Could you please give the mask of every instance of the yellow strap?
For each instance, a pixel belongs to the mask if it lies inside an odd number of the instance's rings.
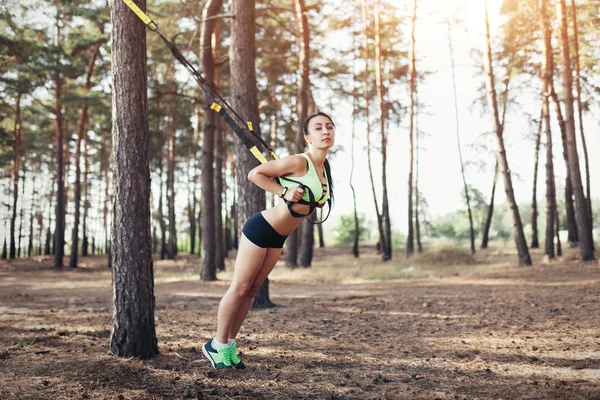
[[[151,30],[157,30],[158,28],[157,26],[148,15],[141,10],[132,0],[123,0],[128,7],[148,26]]]
[[[248,121],[247,124],[248,127],[250,131],[253,131],[253,127],[252,122]]]
[[[279,160],[279,159],[275,153],[274,152],[270,152],[270,154],[273,158],[275,160]]]
[[[267,163],[267,161],[263,154],[260,152],[256,146],[253,146],[253,147],[249,149],[254,156],[261,162],[261,164]]]
[[[213,102],[210,107],[212,109],[216,111],[217,112],[219,112],[220,111],[222,107],[218,104]]]

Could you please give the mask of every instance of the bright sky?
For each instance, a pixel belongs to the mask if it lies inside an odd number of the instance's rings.
[[[420,15],[416,33],[417,70],[433,72],[419,88],[419,101],[427,105],[430,115],[419,116],[419,129],[428,136],[420,140],[420,191],[426,196],[433,217],[464,208],[461,197],[462,183],[457,147],[451,69],[447,30],[438,12],[452,11],[462,0],[420,0]],[[495,149],[494,136],[480,136],[493,129],[487,106],[482,114],[480,106],[470,109],[484,78],[475,76],[476,68],[469,51],[475,47],[483,49],[485,44],[483,10],[483,0],[467,0],[465,30],[453,30],[452,37],[455,56],[461,141],[464,161],[486,162],[488,167],[482,170],[474,164],[467,168],[467,182],[482,191],[488,201],[491,191],[495,154],[470,147],[486,145],[490,149]],[[508,110],[505,138],[514,187],[518,202],[527,202],[531,199],[534,147],[532,138],[537,127],[530,125],[527,114],[539,116],[538,83],[526,84],[528,95],[520,97],[521,105]],[[408,115],[401,127],[390,127],[388,157],[388,188],[393,231],[407,232],[408,155]],[[351,213],[353,208],[349,179],[351,140],[351,115],[337,109],[332,111],[338,125],[336,143],[344,147],[345,152],[337,155],[332,164],[336,186],[336,209],[329,227],[334,226],[339,215]],[[373,221],[375,216],[363,140],[354,142],[356,164],[354,176],[359,211],[364,213]],[[588,133],[586,137],[590,151],[600,146],[600,136],[593,133],[598,123],[589,116],[583,121]],[[555,170],[559,187],[564,184],[565,172],[561,146],[555,148]],[[493,36],[499,21],[501,0],[489,0],[489,10]],[[538,200],[544,199],[544,154],[542,149],[538,179]],[[592,197],[598,197],[596,188],[600,187],[600,175],[592,173]],[[501,179],[496,194],[496,203],[504,203],[505,196]],[[600,160],[591,156],[591,171],[600,171]],[[364,138],[364,125],[356,126],[356,137]],[[377,127],[371,131],[372,140],[380,141]],[[377,171],[376,180],[380,181],[380,161],[373,164]],[[560,140],[558,127],[554,125],[555,143]],[[376,112],[376,104],[372,104],[372,112]],[[583,169],[583,155],[581,151],[581,164]],[[407,35],[411,26],[407,25]]]

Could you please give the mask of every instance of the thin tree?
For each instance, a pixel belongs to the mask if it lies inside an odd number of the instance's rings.
[[[574,118],[574,101],[572,91],[572,74],[566,11],[566,0],[560,0],[561,37],[562,49],[562,72],[564,99],[568,158],[571,169],[570,174],[570,178],[575,199],[580,255],[580,261],[589,261],[594,260],[594,249],[592,228],[588,214],[588,203],[585,197],[582,184],[579,163],[579,158],[577,152],[575,123]]]
[[[81,193],[81,148],[87,126],[88,112],[88,106],[85,100],[82,106],[81,113],[77,129],[75,164],[75,177],[74,200],[75,204],[74,217],[74,222],[71,239],[71,250],[69,268],[77,268],[78,259],[80,211]],[[99,53],[101,43],[97,43],[94,47],[88,66],[84,88],[84,92],[88,93],[91,87],[91,80],[93,73],[96,59]]]
[[[61,101],[62,92],[63,92],[64,79],[59,67],[60,62],[56,59],[56,67],[53,72],[54,92],[55,135],[56,141],[56,183],[57,187],[56,192],[55,225],[54,238],[54,260],[55,268],[59,269],[63,267],[64,246],[65,232],[65,199],[64,176],[64,144],[63,121],[63,107]],[[55,2],[56,9],[54,46],[57,47],[61,46],[61,2],[57,0]],[[56,52],[56,58],[60,57],[60,52]]]
[[[446,18],[446,22],[448,31],[448,43],[450,54],[451,62],[452,80],[454,101],[454,105],[456,128],[457,147],[458,149],[459,159],[464,192],[467,205],[470,231],[470,237],[471,253],[475,255],[475,237],[472,213],[470,202],[470,196],[466,179],[464,164],[462,155],[462,151],[460,137],[460,125],[458,105],[456,82],[454,53],[450,20]],[[485,237],[485,247],[481,244],[483,248],[487,247],[487,237]],[[493,203],[489,209],[489,210],[493,210]],[[496,178],[494,178],[494,191],[495,189],[495,182]],[[489,217],[491,222],[491,214]]]
[[[541,138],[542,128],[543,112],[543,106],[538,121],[538,125],[535,139],[534,162],[534,167],[533,172],[534,176],[533,180],[532,201],[532,210],[531,221],[532,231],[531,248],[539,248],[538,228],[537,221],[538,217],[537,198],[537,183],[538,173],[539,157],[539,153]]]
[[[13,191],[13,201],[11,209],[10,229],[9,231],[10,239],[8,257],[10,259],[16,259],[16,253],[15,228],[16,223],[20,174],[19,174],[21,158],[21,102],[22,94],[17,91],[15,106],[15,120],[13,134],[13,153],[14,151],[12,171]]]
[[[114,198],[111,254],[113,269],[113,321],[109,347],[110,353],[120,357],[138,357],[147,360],[158,353],[154,313],[155,303],[151,236],[150,203],[149,136],[147,90],[145,25],[127,7],[123,2],[114,2],[111,11],[112,33],[112,95],[113,145],[112,158],[114,162]],[[145,10],[145,0],[139,2],[140,9]]]
[[[353,179],[355,163],[355,136],[358,101],[358,89],[356,83],[358,79],[356,71],[356,53],[353,49],[352,53],[353,57],[352,69],[353,73],[352,84],[352,125],[351,138],[352,142],[351,147],[351,167],[349,179],[349,182],[352,193],[353,203],[354,227],[353,254],[355,258],[359,258],[359,222],[357,209],[356,194]],[[353,31],[353,44],[352,48],[355,49],[355,40],[358,33]]]
[[[167,97],[168,105],[168,117],[166,129],[167,138],[166,183],[167,216],[168,220],[168,229],[167,258],[173,260],[176,258],[177,250],[177,226],[175,208],[175,181],[176,159],[177,135],[176,136],[178,108],[177,83],[175,79],[175,65],[170,65],[167,75],[169,90]],[[173,36],[172,42],[176,39]],[[172,63],[177,63],[174,59]]]
[[[361,4],[362,18],[363,25],[364,45],[363,55],[365,64],[363,74],[363,78],[365,106],[364,105],[366,128],[366,141],[367,161],[372,192],[376,214],[379,234],[378,251],[381,253],[385,253],[383,246],[385,246],[385,235],[382,222],[382,216],[380,212],[375,188],[375,184],[372,165],[371,142],[371,131],[369,111],[369,103],[370,99],[369,86],[369,37],[368,33],[369,25],[367,11],[367,1],[363,0]]]
[[[503,127],[500,120],[495,84],[492,60],[492,53],[487,1],[485,1],[486,50],[487,56],[485,67],[487,77],[486,81],[488,102],[493,121],[497,147],[497,156],[504,180],[504,185],[507,198],[512,214],[513,224],[513,232],[518,252],[519,264],[524,265],[532,265],[531,259],[523,230],[523,226],[514,194],[514,191],[503,138]]]
[[[219,116],[214,112],[205,112],[203,120],[203,133],[201,165],[202,180],[201,199],[202,214],[201,219],[202,253],[202,264],[200,278],[205,281],[216,280],[217,261],[216,256],[216,221],[215,217],[216,207],[215,195],[214,191],[215,187],[214,161],[215,147],[215,136],[217,132],[217,125],[216,120]],[[215,66],[213,53],[212,42],[216,21],[213,17],[222,6],[222,0],[210,0],[205,3],[203,14],[203,26],[200,40],[204,78],[214,86]],[[209,109],[211,101],[207,96],[205,102],[205,109]]]
[[[231,86],[232,96],[232,106],[246,121],[258,121],[258,107],[255,62],[256,58],[255,41],[255,0],[233,0],[232,5],[233,16],[230,55]],[[260,211],[265,207],[266,198],[264,190],[253,184],[247,178],[248,172],[257,165],[257,161],[239,139],[235,136],[235,152],[237,163],[235,170],[238,193],[237,199],[233,202],[237,205],[237,231],[241,232],[243,225],[247,219],[255,213]],[[269,296],[269,282],[267,278],[256,295],[253,302],[253,308],[272,306]],[[260,124],[254,124],[256,134],[260,136]]]
[[[575,82],[577,94],[576,97],[578,108],[578,117],[585,163],[586,175],[586,196],[588,204],[588,214],[590,221],[590,226],[593,226],[593,217],[591,201],[589,158],[586,140],[584,132],[583,117],[583,109],[581,97],[581,75],[580,66],[579,43],[579,37],[577,15],[577,9],[575,4],[575,0],[571,0],[571,4],[573,24],[574,61],[575,73]]]

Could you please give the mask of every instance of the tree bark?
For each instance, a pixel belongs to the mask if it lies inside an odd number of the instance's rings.
[[[233,16],[230,55],[232,106],[246,121],[258,121],[258,108],[255,63],[256,56],[255,45],[255,0],[233,0],[232,5]],[[238,199],[233,203],[237,205],[237,231],[241,232],[243,224],[251,215],[264,209],[266,198],[263,190],[250,182],[247,178],[249,171],[259,163],[243,144],[237,135],[234,139],[237,164],[235,170],[238,193]],[[253,307],[265,307],[273,305],[269,298],[268,279],[266,279],[253,301]],[[255,133],[260,136],[260,124],[254,123]]]
[[[64,149],[63,116],[63,110],[60,97],[62,96],[63,80],[57,65],[54,74],[54,91],[55,109],[54,107],[55,121],[56,155],[56,182],[57,186],[56,195],[55,223],[54,240],[55,245],[54,258],[55,268],[61,269],[63,265],[65,230],[65,199],[64,176],[64,159],[63,161]],[[59,46],[61,42],[60,17],[60,0],[55,2],[57,10],[55,25],[55,37],[54,42],[55,46]]]
[[[81,191],[81,149],[82,141],[84,137],[88,118],[87,113],[89,109],[85,101],[82,107],[80,118],[77,129],[75,164],[75,177],[74,200],[75,204],[74,213],[74,225],[72,230],[71,243],[71,250],[69,268],[76,268],[78,261],[79,233],[80,213]],[[91,78],[93,74],[95,62],[97,56],[99,52],[100,44],[97,44],[94,48],[93,53],[88,66],[84,88],[85,92],[89,92],[91,85]]]
[[[352,108],[351,155],[351,167],[349,179],[349,182],[352,193],[353,205],[354,227],[354,237],[352,251],[355,258],[358,258],[360,254],[359,249],[359,239],[360,229],[357,209],[356,194],[355,188],[353,182],[353,178],[355,163],[355,144],[356,124],[358,101],[358,89],[356,83],[358,79],[356,72],[356,54],[353,50],[353,60],[352,69],[353,73],[352,88]],[[353,32],[353,49],[357,47],[355,41],[357,33]]]
[[[385,253],[384,249],[385,235],[382,222],[382,217],[379,208],[379,206],[375,189],[375,184],[372,165],[371,149],[370,130],[371,130],[369,112],[369,45],[368,28],[367,1],[363,0],[361,7],[363,27],[364,45],[364,50],[363,54],[365,65],[363,76],[363,80],[365,104],[364,109],[365,113],[366,131],[366,142],[367,160],[372,192],[376,214],[379,234],[378,251],[381,253]]]
[[[453,88],[456,129],[457,144],[464,192],[467,205],[470,231],[470,237],[471,253],[475,255],[475,239],[474,228],[468,185],[466,179],[463,159],[460,138],[460,131],[459,116],[457,94],[455,72],[455,67],[454,54],[451,33],[451,28],[449,20],[447,22],[449,46],[451,59],[452,79]],[[486,227],[482,241],[482,248],[487,248],[489,230],[489,226],[486,222]],[[492,198],[488,214],[488,219],[490,223],[493,209],[493,200]],[[495,172],[494,178],[493,195],[495,191],[495,186],[497,173]]]
[[[113,268],[113,322],[109,348],[111,353],[120,357],[138,357],[147,360],[158,353],[154,313],[155,304],[150,226],[150,203],[149,138],[148,118],[145,27],[127,7],[123,2],[115,2],[111,10],[112,33],[113,143],[114,176],[113,191],[115,197],[113,213],[111,257]],[[140,0],[140,9],[145,10],[145,1]]]
[[[202,246],[202,262],[200,278],[204,281],[216,280],[217,263],[216,254],[217,250],[216,241],[216,220],[215,216],[216,210],[214,161],[215,147],[215,136],[217,132],[217,124],[216,120],[218,116],[215,112],[208,111],[204,114],[203,125],[203,135],[201,165],[202,181],[201,197],[202,207],[201,224]],[[207,82],[214,86],[215,74],[215,68],[212,45],[212,39],[216,20],[207,18],[214,16],[221,7],[222,0],[208,0],[205,5],[203,13],[203,23],[202,36],[200,41],[204,76]],[[211,102],[207,96],[205,102],[205,109],[209,110]]]
[[[551,131],[550,110],[550,100],[552,83],[554,68],[554,63],[551,42],[552,38],[550,20],[549,22],[547,0],[539,0],[540,27],[543,33],[544,49],[544,57],[542,63],[542,69],[543,89],[542,98],[543,102],[542,111],[542,119],[544,124],[546,137],[546,221],[545,244],[545,255],[550,259],[555,258],[554,238],[556,225],[556,232],[558,238],[558,219],[553,161],[553,143]]]
[[[15,230],[17,213],[18,199],[18,195],[20,175],[19,175],[21,155],[21,107],[20,109],[22,93],[17,93],[15,105],[15,121],[13,135],[14,139],[14,152],[12,173],[13,187],[13,203],[11,209],[10,232],[9,230],[10,239],[8,255],[9,259],[16,259],[16,251]]]
[[[578,106],[578,114],[579,124],[585,163],[586,177],[586,196],[588,209],[589,225],[593,227],[593,216],[591,200],[589,158],[586,140],[584,132],[583,117],[583,109],[581,97],[581,76],[580,67],[579,44],[579,39],[577,15],[577,9],[575,4],[575,0],[571,0],[571,4],[573,24],[574,59],[575,73],[575,81],[577,94],[576,98]]]
[[[215,140],[215,165],[214,176],[215,180],[214,184],[215,190],[214,194],[215,208],[215,254],[216,266],[218,270],[225,270],[225,255],[224,240],[223,217],[222,213],[224,192],[224,178],[223,176],[225,165],[224,161],[226,157],[225,141],[223,125],[223,120],[218,117],[216,121]],[[219,20],[215,20],[216,24],[214,29],[213,40],[214,44],[213,53],[213,60],[220,56],[220,27]],[[215,87],[221,87],[221,77],[219,68],[215,68]]]
[[[492,60],[492,54],[487,2],[486,0],[485,7],[485,15],[487,54],[487,59],[485,64],[487,77],[486,82],[489,108],[493,118],[494,130],[496,135],[497,153],[498,162],[502,171],[507,201],[511,209],[513,222],[513,232],[518,252],[519,265],[530,265],[532,264],[524,233],[521,219],[514,194],[514,191],[503,138],[503,127],[500,121],[496,94],[495,83]]]
[[[392,258],[391,235],[391,224],[389,210],[387,187],[387,147],[386,124],[387,115],[384,100],[384,93],[385,89],[383,85],[382,72],[381,37],[380,34],[380,1],[377,0],[376,4],[375,19],[375,49],[376,53],[375,60],[376,84],[379,108],[379,115],[381,142],[382,164],[382,223],[384,232],[384,236],[382,250],[382,260],[386,261]],[[413,133],[411,127],[410,150],[410,158],[411,162],[410,173],[410,182],[412,182],[413,146]],[[414,69],[414,58],[411,61],[412,74],[417,73]],[[413,19],[416,20],[416,0],[415,1],[415,9]],[[414,57],[414,42],[410,57]],[[411,104],[414,109],[414,96],[411,100]],[[414,82],[410,92],[414,94]],[[412,197],[411,202],[408,207],[412,207]]]
[[[24,162],[23,167],[23,184],[21,190],[21,203],[19,219],[19,230],[18,239],[17,258],[21,258],[22,246],[22,241],[23,235],[22,235],[24,219],[25,197],[26,173],[26,167]]]
[[[533,186],[532,195],[532,210],[531,221],[532,231],[531,248],[539,248],[538,228],[537,221],[538,216],[537,201],[537,181],[538,175],[539,155],[539,151],[541,139],[543,114],[543,108],[540,113],[540,117],[538,123],[538,128],[536,134],[536,138],[534,154]]]
[[[566,0],[560,0],[561,20],[562,64],[563,91],[564,93],[568,158],[571,169],[570,175],[576,206],[576,214],[579,240],[580,258],[581,261],[589,261],[594,260],[594,249],[592,227],[590,223],[590,218],[588,214],[588,203],[585,197],[582,184],[576,141],[576,134],[574,118],[574,101],[572,91],[572,75],[566,11]]]
[[[89,213],[90,203],[90,183],[88,179],[89,177],[89,157],[88,150],[89,144],[88,139],[87,132],[84,131],[83,141],[84,140],[83,146],[84,148],[84,171],[83,175],[84,179],[83,187],[84,189],[84,204],[83,223],[82,256],[88,256],[89,243],[88,228],[87,222]]]
[[[171,94],[167,95],[168,105],[168,119],[166,131],[167,131],[167,159],[166,163],[167,167],[166,194],[167,205],[168,227],[167,259],[175,260],[177,251],[177,226],[175,210],[175,180],[176,158],[176,152],[177,140],[176,135],[178,106],[177,105],[177,85],[174,75],[174,66],[172,66],[170,80]]]

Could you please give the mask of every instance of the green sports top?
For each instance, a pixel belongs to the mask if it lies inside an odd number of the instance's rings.
[[[280,182],[283,187],[291,188],[296,187],[300,184],[309,189],[313,193],[316,203],[320,205],[324,204],[329,198],[329,183],[327,178],[327,174],[325,174],[326,184],[322,183],[310,158],[306,153],[299,154],[307,160],[308,171],[303,177],[280,177]],[[304,204],[308,204],[310,201],[310,195],[308,190],[305,190],[302,199]]]

